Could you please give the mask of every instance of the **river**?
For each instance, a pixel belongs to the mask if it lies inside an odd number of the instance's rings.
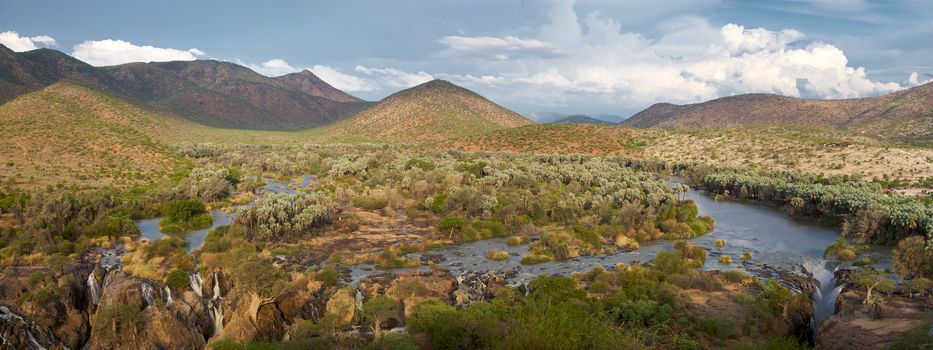
[[[810,274],[821,283],[814,295],[814,325],[834,314],[834,301],[841,287],[835,285],[834,271],[840,264],[823,259],[823,250],[839,236],[838,229],[794,219],[775,209],[756,204],[734,201],[717,201],[701,191],[690,189],[685,196],[697,204],[700,214],[712,216],[715,220],[715,228],[708,234],[691,239],[692,243],[706,249],[710,254],[703,269],[714,270],[744,269],[748,270],[777,269]],[[672,250],[673,242],[664,240],[644,243],[637,251],[591,256],[583,256],[569,260],[551,261],[533,265],[521,265],[520,259],[527,251],[530,245],[508,246],[505,239],[490,239],[435,249],[422,253],[409,254],[408,258],[417,258],[424,254],[440,255],[444,258],[437,265],[449,269],[453,275],[490,272],[500,274],[515,273],[509,280],[514,284],[526,283],[540,274],[565,275],[578,271],[585,271],[600,265],[610,270],[620,263],[629,264],[653,260],[658,252]],[[189,252],[199,248],[210,230],[231,223],[235,215],[219,209],[211,211],[214,221],[210,228],[178,234],[186,241]],[[294,193],[297,188],[303,188],[316,181],[313,176],[305,175],[300,183],[263,179],[267,183],[259,193]],[[159,218],[141,220],[137,222],[144,239],[155,240],[165,236],[158,229]],[[349,279],[354,283],[377,270],[371,263],[349,266]],[[882,267],[889,266],[891,252],[886,249],[874,249],[869,254]],[[507,260],[493,261],[486,258],[486,252],[491,249],[509,252]],[[732,264],[720,264],[718,257],[724,255],[732,257]],[[429,267],[421,266],[393,271],[398,272]],[[725,240],[725,245],[716,248],[716,240]],[[751,259],[739,259],[746,252],[751,253]]]

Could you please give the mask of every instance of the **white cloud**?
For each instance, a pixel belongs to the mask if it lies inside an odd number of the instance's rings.
[[[933,78],[921,81],[919,78],[919,74],[915,71],[910,74],[906,82],[904,83],[908,86],[917,86],[933,82]]]
[[[513,36],[497,37],[484,36],[478,37],[450,36],[444,36],[439,41],[440,43],[446,45],[449,49],[448,53],[452,55],[477,57],[495,60],[506,60],[515,57],[529,56],[550,57],[558,57],[564,55],[560,50],[551,45],[540,40],[532,39],[521,39]]]
[[[4,32],[0,32],[0,43],[12,50],[18,52],[33,50],[38,48],[38,44],[45,47],[50,47],[57,46],[57,43],[55,39],[46,35],[42,35],[29,37],[21,36],[16,31],[6,31]]]
[[[338,89],[349,92],[365,92],[378,90],[380,87],[378,83],[372,80],[359,77],[350,74],[346,74],[335,68],[322,65],[316,65],[308,69],[323,80]]]
[[[617,108],[639,108],[655,102],[692,103],[740,93],[761,92],[813,98],[849,98],[875,95],[901,89],[898,83],[884,83],[871,80],[864,68],[849,66],[849,60],[841,49],[829,43],[804,41],[805,33],[792,29],[746,28],[737,24],[715,26],[700,17],[680,17],[660,23],[650,37],[636,32],[623,31],[619,21],[594,11],[578,17],[571,1],[559,1],[548,12],[549,22],[541,26],[536,38],[518,39],[527,42],[548,43],[550,49],[568,53],[559,57],[544,57],[528,55],[490,64],[483,57],[457,68],[472,72],[482,72],[480,80],[474,75],[441,74],[456,83],[476,88],[500,102],[527,106],[554,107],[597,104]],[[461,43],[489,43],[489,37],[458,37]]]
[[[195,48],[184,50],[169,48],[161,48],[150,46],[140,46],[121,40],[106,39],[97,41],[87,41],[74,46],[72,56],[95,66],[104,66],[115,65],[133,62],[186,61],[194,60],[206,53]]]
[[[354,70],[368,76],[379,84],[383,88],[403,89],[408,88],[430,81],[434,79],[432,75],[421,71],[414,73],[404,71],[392,68],[373,68],[357,65]]]
[[[276,59],[271,59],[260,64],[247,64],[241,61],[237,60],[237,64],[244,65],[257,72],[266,76],[274,77],[296,72],[301,71],[302,69],[293,67],[287,62],[281,59],[275,58]]]

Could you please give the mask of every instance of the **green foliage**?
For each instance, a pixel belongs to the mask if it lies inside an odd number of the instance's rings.
[[[190,283],[189,277],[187,272],[180,270],[171,270],[166,277],[165,284],[175,290],[183,290],[189,287]]]
[[[374,344],[371,348],[379,350],[419,350],[419,348],[408,333],[389,333],[384,336],[380,343]]]
[[[196,200],[173,200],[164,205],[162,211],[163,219],[159,225],[160,231],[168,233],[175,233],[205,228],[212,224],[212,219],[211,214],[207,211],[203,202]]]
[[[114,347],[127,347],[137,339],[144,324],[145,320],[142,310],[130,305],[115,305],[104,308],[94,320],[94,329],[98,331],[102,343]]]
[[[844,261],[850,261],[855,259],[857,255],[857,250],[856,252],[855,247],[849,244],[844,237],[839,237],[835,242],[827,247],[824,253],[824,258],[837,260]]]
[[[452,216],[444,216],[439,222],[437,227],[440,232],[447,233],[452,232],[456,230],[461,230],[465,225],[465,221],[462,217]]]
[[[916,326],[908,332],[904,334],[894,343],[887,348],[890,350],[926,350],[933,349],[933,334],[930,333],[930,326],[927,324],[922,324]]]
[[[334,286],[338,284],[340,276],[338,271],[334,267],[327,266],[317,271],[314,276],[315,280],[322,282],[326,286]]]
[[[229,340],[223,339],[214,342],[209,345],[210,349],[215,350],[280,350],[280,346],[278,344],[268,341],[255,341],[244,343],[240,343]]]

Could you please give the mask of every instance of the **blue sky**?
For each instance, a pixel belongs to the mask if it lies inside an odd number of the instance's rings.
[[[308,68],[334,85],[362,98],[376,100],[396,91],[435,78],[448,79],[524,114],[543,111],[629,115],[656,102],[690,103],[738,93],[767,92],[809,98],[846,98],[882,94],[928,81],[933,74],[933,3],[916,1],[833,0],[744,1],[714,0],[629,1],[579,0],[520,1],[516,0],[379,0],[234,2],[230,1],[0,1],[0,42],[18,51],[50,46],[96,65],[182,59],[216,59],[241,63],[270,76]]]

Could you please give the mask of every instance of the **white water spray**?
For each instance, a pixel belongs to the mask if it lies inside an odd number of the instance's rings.
[[[97,279],[94,270],[89,275],[87,280],[88,292],[89,297],[92,304],[98,304],[100,300],[102,294],[101,287]]]
[[[189,273],[189,283],[191,288],[198,297],[203,297],[202,287],[203,281],[202,276],[198,273]]]

